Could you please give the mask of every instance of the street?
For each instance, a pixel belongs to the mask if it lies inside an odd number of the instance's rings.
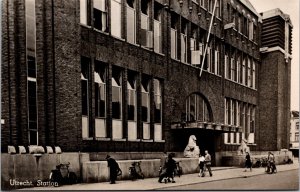
[[[292,170],[290,171],[279,172],[275,174],[266,174],[253,176],[245,178],[238,178],[223,180],[201,183],[184,185],[171,187],[165,187],[156,190],[258,190],[262,189],[267,190],[273,189],[274,190],[299,190],[299,170]]]

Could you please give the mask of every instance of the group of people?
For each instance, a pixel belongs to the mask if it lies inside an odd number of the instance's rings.
[[[266,172],[269,173],[269,172],[273,173],[276,169],[275,160],[274,154],[272,152],[268,152],[267,164],[267,168]],[[249,152],[246,152],[245,163],[245,168],[244,172],[246,172],[249,167],[250,171],[252,171],[252,164],[253,166]]]
[[[157,181],[161,183],[163,179],[167,179],[170,183],[171,182],[175,183],[174,177],[174,173],[177,167],[176,162],[173,158],[174,158],[175,154],[170,152],[167,156],[167,154],[165,151],[160,163],[159,180]],[[205,170],[207,169],[211,178],[212,174],[211,167],[211,155],[207,152],[209,151],[205,150],[205,154],[204,156],[200,154],[199,157],[199,166],[200,168],[199,177],[204,177],[205,175]],[[117,178],[118,174],[122,173],[121,172],[121,168],[120,170],[118,163],[112,158],[108,155],[107,155],[106,159],[108,163],[108,165],[110,172],[110,184],[114,184]],[[265,172],[274,172],[274,169],[276,169],[275,165],[275,161],[274,154],[270,152],[268,154],[268,160],[267,171]],[[249,152],[246,152],[245,163],[245,169],[244,171],[246,172],[248,168],[252,171],[252,163],[251,158]]]
[[[209,173],[210,177],[212,177],[211,164],[211,157],[207,150],[205,150],[205,156],[204,156],[200,154],[199,157],[199,168],[200,166],[199,178],[200,176],[203,177],[205,176],[205,170],[207,169]]]

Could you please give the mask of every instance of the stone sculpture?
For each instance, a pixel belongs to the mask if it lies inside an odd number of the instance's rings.
[[[250,153],[250,149],[247,145],[247,140],[246,139],[242,139],[242,142],[238,149],[238,155],[245,155],[246,153],[246,152]]]
[[[199,146],[197,146],[196,141],[197,140],[195,136],[196,135],[192,135],[189,137],[189,141],[184,151],[184,156],[187,157],[199,157],[200,151]]]

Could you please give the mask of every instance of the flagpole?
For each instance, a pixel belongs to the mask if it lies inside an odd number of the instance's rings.
[[[215,0],[214,5],[213,11],[210,23],[208,34],[206,43],[204,52],[204,56],[203,57],[201,66],[200,71],[199,77],[201,77],[203,69],[203,67],[206,55],[208,44],[211,30],[214,17],[215,11],[217,0]]]

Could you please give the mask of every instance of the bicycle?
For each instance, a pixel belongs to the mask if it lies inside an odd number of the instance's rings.
[[[60,164],[56,165],[56,169],[52,170],[49,176],[49,180],[52,182],[55,182],[59,184],[57,185],[72,184],[76,184],[78,181],[78,179],[75,173],[70,171],[69,170],[70,162],[69,162],[65,164]]]
[[[177,175],[179,178],[183,173],[181,165],[180,167],[180,162],[182,161],[177,161],[176,164],[176,169],[174,171],[174,177]]]
[[[140,166],[141,162],[142,161],[137,161],[139,162],[133,162],[131,167],[129,167],[129,178],[130,176],[131,180],[140,179],[144,179],[144,173],[143,175],[142,170]]]

